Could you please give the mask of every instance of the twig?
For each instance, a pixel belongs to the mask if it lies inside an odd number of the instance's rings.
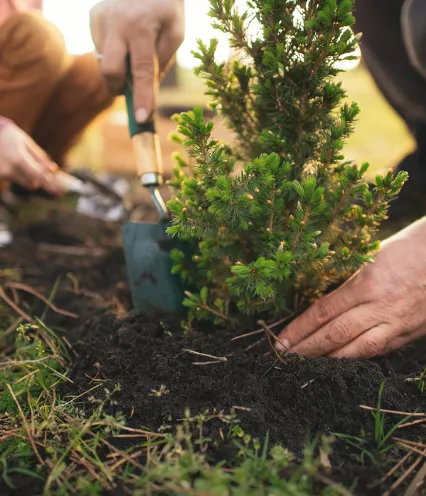
[[[20,379],[15,382],[15,385],[20,383],[31,377],[41,371],[39,370],[41,369],[35,369],[35,370],[31,372],[20,378]]]
[[[114,457],[120,456],[127,459],[132,464],[137,468],[143,472],[147,471],[145,467],[134,460],[132,458],[130,455],[119,450],[114,446],[106,440],[100,437],[99,441],[109,448],[111,452],[107,457],[111,458]],[[96,434],[91,431],[89,431],[89,433],[92,437],[97,438]]]
[[[273,338],[275,340],[283,346],[283,348],[288,350],[288,347],[285,347],[281,342],[278,337],[274,334],[270,328],[263,320],[259,320],[258,323],[264,330],[270,347],[273,352],[278,360],[285,365],[287,365],[287,361],[282,357],[284,351],[280,351],[280,352],[276,349],[272,341]]]
[[[230,318],[228,316],[222,313],[221,312],[210,307],[206,304],[201,302],[198,302],[198,306],[222,319],[229,322]],[[190,298],[194,295],[190,291],[185,291],[184,295]]]
[[[419,424],[424,423],[426,422],[426,419],[419,419],[414,421],[405,423],[398,426],[397,428],[399,429],[408,427]]]
[[[416,468],[421,462],[423,457],[419,456],[416,460],[392,485],[383,495],[384,496],[390,496],[394,490],[398,488],[409,476]],[[425,456],[426,454],[426,449],[424,452]]]
[[[200,366],[211,365],[225,363],[221,360],[214,360],[216,361],[200,362],[192,362],[192,365],[196,366]]]
[[[200,303],[199,306],[205,310],[209,312],[226,321],[229,321],[230,319],[229,317],[222,313],[212,308],[207,305],[203,304]]]
[[[277,360],[284,364],[288,364],[287,363],[282,357],[282,352],[280,353],[277,351],[273,343],[271,337],[271,333],[273,336],[273,334],[269,327],[262,321],[257,321],[260,325],[264,326],[264,331],[270,348],[276,356]]]
[[[373,488],[383,483],[395,473],[412,455],[413,454],[410,450],[406,455],[393,466],[382,478],[373,485],[368,487]]]
[[[245,352],[249,351],[260,344],[264,341],[265,341],[266,337],[262,337],[261,339],[250,345],[244,349]]]
[[[14,361],[0,362],[0,368],[7,367],[25,365],[29,365],[36,364],[47,361],[48,360],[55,360],[59,358],[56,356],[48,356],[38,359],[32,360]]]
[[[4,435],[0,437],[0,442],[1,442],[5,441],[11,437],[15,437],[19,439],[21,439],[27,442],[28,442],[28,437],[27,437],[23,435],[19,434],[12,430],[13,431],[3,431]],[[44,449],[46,449],[46,445],[40,442],[36,441],[34,441],[35,444],[40,447]]]
[[[264,332],[263,328],[238,336],[233,338],[231,341],[233,341],[244,338],[259,334]],[[294,312],[292,313],[286,317],[274,323],[270,324],[267,326],[271,329],[275,328],[292,318],[295,314]]]
[[[145,453],[142,451],[138,451],[128,456],[123,456],[121,460],[118,461],[109,469],[113,472],[122,465],[131,461],[131,459],[134,459],[139,457],[143,455]]]
[[[425,448],[426,450],[426,444],[421,444],[423,443],[411,441],[396,437],[392,437],[392,440],[396,442],[401,442],[406,444],[410,446],[413,446],[419,448]]]
[[[11,282],[7,282],[4,286],[10,288],[23,291],[33,295],[34,296],[39,299],[44,303],[56,313],[60,315],[66,316],[75,319],[79,317],[74,313],[59,309],[51,302],[44,296],[36,290],[24,284]]]
[[[78,354],[73,347],[66,337],[67,336],[63,336],[62,339],[65,344],[66,344],[69,349],[74,355],[74,356],[78,358],[79,356]]]
[[[123,438],[130,439],[145,438],[147,437],[146,434],[119,434],[112,437],[117,438]]]
[[[413,413],[398,411],[388,410],[384,409],[380,409],[380,412],[385,413],[407,416],[418,417],[426,417],[426,413]],[[364,405],[360,405],[360,408],[365,410],[372,411],[378,411],[378,409],[373,407],[371,407]]]
[[[409,486],[404,494],[404,496],[414,496],[416,495],[418,490],[423,483],[426,476],[426,462],[425,462],[413,479]]]
[[[288,351],[289,349],[289,347],[285,345],[284,344],[272,331],[270,327],[262,320],[259,320],[257,323],[262,327],[267,334],[268,335],[278,343],[282,346],[283,349]]]
[[[108,477],[110,484],[105,484],[100,475],[94,469],[90,464],[88,460],[86,459],[79,453],[75,450],[73,450],[70,456],[72,460],[73,459],[80,465],[84,467],[87,471],[87,472],[91,474],[94,479],[98,481],[101,486],[106,489],[111,489],[112,487],[111,482],[112,484],[112,478],[110,474],[103,472]]]
[[[227,362],[227,358],[225,357],[218,357],[213,355],[197,352],[193,350],[188,349],[184,349],[181,351],[186,352],[195,355],[207,358],[210,358],[216,361],[223,362]]]
[[[238,406],[233,406],[232,409],[244,411],[249,412],[253,411],[252,410],[251,408]]]
[[[163,434],[157,433],[152,432],[128,427],[118,424],[114,423],[99,422],[95,422],[91,424],[91,427],[96,426],[107,426],[111,427],[125,431],[134,433],[143,434],[147,436],[160,437],[162,438],[167,437]]]
[[[41,465],[44,466],[44,462],[40,455],[31,433],[31,429],[26,419],[20,404],[17,399],[13,390],[9,383],[7,384],[7,388],[15,403],[17,407],[21,417],[23,423],[23,427],[27,432],[28,439],[33,449],[35,455]]]
[[[11,288],[12,293],[13,297],[13,300],[16,305],[19,305],[20,303],[20,301],[18,293],[16,289],[15,288]],[[7,282],[4,286],[6,287],[7,286]]]
[[[29,323],[33,323],[33,319],[26,313],[17,306],[6,294],[2,286],[0,286],[0,297],[8,306],[22,317],[22,319],[28,321]]]
[[[86,391],[77,396],[73,397],[68,401],[65,403],[63,404],[66,405],[67,405],[75,401],[88,394],[94,390],[101,386],[101,384],[99,384]]]
[[[421,456],[424,457],[426,457],[426,453],[415,447],[402,442],[398,442],[397,445],[411,452]]]
[[[237,336],[231,339],[231,341],[235,341],[241,339],[263,333],[264,331],[263,329],[259,329],[242,335]]]

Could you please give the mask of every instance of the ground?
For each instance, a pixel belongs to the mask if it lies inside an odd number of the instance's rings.
[[[232,333],[200,327],[184,337],[179,320],[169,316],[141,315],[132,311],[118,225],[106,225],[78,216],[69,206],[40,201],[30,204],[15,221],[15,244],[0,251],[0,494],[5,496],[92,495],[279,495],[403,495],[426,494],[421,484],[426,471],[424,371],[426,367],[426,342],[420,342],[392,356],[371,361],[303,360],[297,357],[279,358],[271,351],[263,334],[232,340],[258,326]],[[349,159],[371,161],[373,171],[393,165],[413,146],[403,125],[378,94],[364,68],[342,75],[351,99],[359,100],[363,109],[359,129],[344,150]],[[187,107],[204,102],[199,81],[184,74],[181,95],[168,91],[160,95],[163,106],[178,101]],[[100,128],[93,127],[73,156],[72,163],[98,163]],[[154,219],[145,195],[139,195],[142,217]],[[124,156],[133,161],[128,142],[114,160],[120,166]],[[118,151],[104,147],[104,158]]]
[[[58,495],[185,494],[192,495],[323,494],[417,494],[415,484],[423,479],[426,451],[424,443],[426,400],[422,373],[426,367],[426,341],[388,357],[372,361],[304,360],[294,356],[280,360],[269,348],[262,334],[231,341],[235,337],[253,329],[241,329],[234,333],[200,327],[184,337],[178,320],[169,316],[144,316],[132,311],[117,226],[108,226],[77,216],[68,207],[44,208],[43,219],[31,218],[30,226],[18,223],[14,246],[0,251],[1,346],[0,411],[0,495]]]

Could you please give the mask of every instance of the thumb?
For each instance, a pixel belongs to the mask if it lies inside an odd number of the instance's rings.
[[[134,98],[135,118],[138,123],[142,124],[148,121],[153,113],[156,101],[156,94],[158,83],[158,75],[159,71],[156,50],[156,42],[154,33],[146,33],[144,38],[144,44],[138,39],[130,43],[131,59],[131,65],[133,77],[133,88]]]

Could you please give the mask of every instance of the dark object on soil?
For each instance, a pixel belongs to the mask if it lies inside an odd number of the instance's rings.
[[[129,69],[126,97],[130,134],[134,144],[138,173],[143,187],[149,189],[153,203],[158,211],[159,217],[159,223],[127,222],[122,229],[122,236],[133,303],[135,308],[142,311],[148,311],[152,308],[166,312],[174,312],[179,313],[183,312],[182,302],[184,298],[184,291],[179,278],[171,274],[172,266],[170,255],[171,250],[176,247],[175,242],[166,232],[169,220],[169,212],[157,188],[163,183],[160,145],[153,122],[141,125],[135,121],[131,73]]]

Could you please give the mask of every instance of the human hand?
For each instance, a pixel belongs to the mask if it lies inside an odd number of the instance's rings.
[[[426,217],[383,242],[375,263],[367,265],[344,285],[315,304],[290,324],[279,336],[280,341],[289,349],[289,353],[296,353],[304,356],[315,357],[327,355],[339,358],[345,357],[362,359],[387,354],[402,347],[426,334]]]
[[[61,188],[55,177],[56,164],[51,161],[46,154],[26,133],[13,123],[0,118],[0,180],[10,181],[32,190],[43,189],[53,195],[59,195],[63,193]]]
[[[122,91],[125,84],[126,68],[126,57],[130,51],[134,84],[134,104],[136,121],[141,124],[145,122],[151,117],[155,104],[155,94],[158,81],[166,71],[171,60],[184,39],[185,24],[184,17],[184,0],[104,0],[95,6],[91,11],[91,25],[92,37],[98,53],[102,55],[101,62],[101,70],[111,91],[118,94]]]

